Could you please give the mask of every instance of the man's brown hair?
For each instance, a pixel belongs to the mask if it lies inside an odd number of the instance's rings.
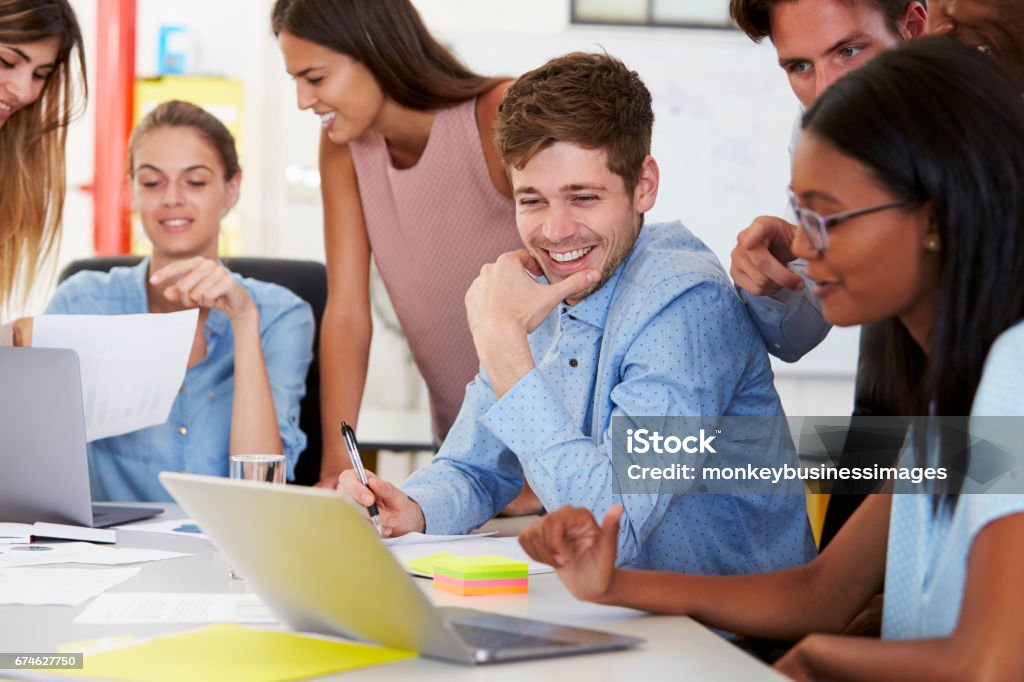
[[[754,41],[758,43],[766,37],[772,38],[771,17],[776,5],[794,2],[799,0],[730,0],[730,15],[735,24]],[[900,36],[898,25],[909,5],[916,1],[920,1],[925,4],[924,0],[845,0],[851,4],[858,2],[865,2],[880,12],[884,17],[888,28],[895,35]]]
[[[511,85],[500,105],[496,128],[496,145],[506,167],[523,168],[537,153],[556,142],[566,142],[590,149],[603,149],[607,157],[608,168],[623,179],[626,189],[631,192],[637,184],[643,162],[650,151],[653,122],[652,99],[650,93],[635,71],[631,71],[619,60],[606,54],[574,52],[551,60],[539,68],[525,74]]]

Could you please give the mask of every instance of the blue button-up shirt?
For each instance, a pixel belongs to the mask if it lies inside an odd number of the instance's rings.
[[[498,401],[483,370],[468,386],[462,409],[432,465],[408,478],[402,489],[421,505],[429,533],[465,533],[485,522],[516,496],[526,477],[548,510],[568,504],[588,507],[598,518],[615,502],[625,506],[619,538],[619,563],[642,568],[720,574],[766,571],[796,565],[814,556],[803,495],[613,494],[610,425],[612,416],[782,415],[765,347],[714,254],[678,222],[644,226],[631,254],[603,286],[575,306],[559,305],[528,338],[536,366]]]
[[[90,481],[95,500],[171,501],[156,475],[165,470],[228,476],[229,448],[234,382],[234,338],[229,319],[224,312],[211,309],[203,331],[207,345],[204,359],[188,370],[166,423],[122,435],[98,440],[89,444]],[[306,374],[312,358],[314,322],[310,306],[284,287],[234,275],[249,292],[260,313],[260,337],[284,452],[288,462],[288,478],[292,478],[295,464],[307,441],[299,426],[299,402],[305,393]],[[45,311],[49,314],[135,314],[148,312],[146,281],[149,259],[144,259],[138,266],[113,268],[109,273],[81,271],[61,284]]]
[[[786,362],[796,362],[822,342],[831,330],[831,325],[823,317],[821,300],[811,294],[813,283],[806,275],[806,262],[799,259],[787,265],[790,270],[804,279],[804,288],[798,291],[783,288],[771,296],[756,296],[737,286],[740,297],[744,302],[755,326],[763,338],[768,352]]]

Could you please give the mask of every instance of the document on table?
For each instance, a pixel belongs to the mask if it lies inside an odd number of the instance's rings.
[[[75,620],[76,623],[93,624],[189,623],[208,623],[223,622],[246,623],[278,623],[277,619],[255,594],[171,593],[110,593],[101,595],[91,602]]]
[[[12,544],[23,544],[31,542],[31,524],[5,522],[0,524],[0,546]]]
[[[533,575],[554,572],[554,567],[532,560],[520,546],[516,537],[492,537],[476,535],[460,536],[458,541],[426,542],[388,547],[395,558],[413,574],[429,577],[428,572],[407,566],[409,562],[413,562],[435,554],[445,553],[455,556],[500,555],[516,561],[528,563],[528,574]]]
[[[83,670],[46,670],[48,676],[120,680],[130,679],[139,682],[164,682],[168,680],[215,680],[219,682],[275,682],[313,678],[415,657],[416,653],[318,636],[251,628],[233,624],[213,624],[194,631],[154,637],[119,648],[93,652],[86,647]]]
[[[35,522],[30,529],[30,534],[33,539],[47,538],[51,539],[74,540],[93,543],[97,542],[111,544],[116,543],[116,534],[114,530],[43,522]]]
[[[49,348],[69,348],[77,352],[80,361],[87,441],[126,433],[165,422],[184,378],[198,320],[198,308],[173,313],[126,315],[45,315],[34,318],[32,346]]]
[[[140,572],[141,568],[95,569],[20,568],[0,568],[0,605],[62,605],[75,606],[131,578]]]
[[[67,543],[42,543],[11,545],[0,545],[0,567],[7,567],[65,563],[115,565],[156,561],[193,555],[177,552],[148,549],[103,547],[83,542],[71,542]]]
[[[176,520],[148,522],[144,523],[140,522],[114,527],[119,531],[146,532],[199,538],[210,541],[210,537],[202,533],[198,525],[192,519],[178,519]]]
[[[0,547],[12,544],[27,544],[36,539],[44,538],[55,539],[77,540],[89,542],[116,543],[116,535],[114,531],[105,529],[97,529],[71,525],[37,522],[33,524],[21,523],[0,523]]]
[[[14,327],[14,320],[0,325],[0,346],[12,346],[14,341],[13,337]]]
[[[432,535],[415,532],[411,532],[395,538],[387,538],[382,540],[384,544],[390,548],[395,547],[422,544],[448,542],[459,542],[494,535],[494,531],[486,533],[469,535]]]

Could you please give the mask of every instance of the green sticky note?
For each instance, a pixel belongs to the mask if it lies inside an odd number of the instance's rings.
[[[484,579],[498,579],[528,577],[528,566],[526,562],[518,561],[501,555],[476,555],[478,556],[446,557],[437,558],[434,562],[434,572],[446,576],[463,580]]]
[[[415,653],[386,648],[307,636],[298,633],[256,629],[233,624],[214,624],[189,632],[156,637],[132,646],[93,654],[85,653],[83,670],[46,671],[53,675],[121,681],[151,682],[284,682],[309,678],[415,657]]]
[[[405,565],[408,570],[414,573],[431,577],[435,574],[435,563],[440,559],[449,558],[453,556],[450,552],[437,552],[417,559],[405,561]]]

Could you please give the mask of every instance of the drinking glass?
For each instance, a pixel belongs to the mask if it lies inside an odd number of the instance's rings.
[[[284,454],[239,454],[230,456],[230,465],[229,472],[232,479],[246,480],[282,484],[286,483],[286,460]],[[233,567],[229,566],[229,578],[238,580],[243,578]]]

